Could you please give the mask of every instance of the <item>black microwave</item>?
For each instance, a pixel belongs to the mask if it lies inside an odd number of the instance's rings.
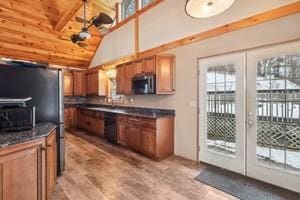
[[[155,75],[153,74],[145,74],[147,75],[139,74],[141,75],[137,75],[132,78],[132,92],[135,94],[155,94],[156,92],[156,82]]]
[[[14,131],[27,130],[31,129],[36,126],[35,125],[35,107],[14,107],[10,108],[1,108],[0,111],[0,131],[7,132]]]

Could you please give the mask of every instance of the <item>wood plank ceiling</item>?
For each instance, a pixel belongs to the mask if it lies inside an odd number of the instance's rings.
[[[88,46],[84,48],[78,46],[72,43],[69,38],[72,34],[80,31],[82,27],[81,23],[75,21],[76,16],[82,17],[83,9],[82,0],[0,0],[0,57],[27,60],[47,63],[71,67],[76,67],[87,68],[98,46],[101,41],[101,37],[96,28],[91,28],[92,37],[88,41]],[[88,0],[88,19],[99,14],[99,12],[105,12],[114,18],[115,14],[114,0]]]

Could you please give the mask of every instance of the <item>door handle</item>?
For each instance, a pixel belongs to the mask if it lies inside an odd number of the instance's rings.
[[[247,123],[249,128],[252,128],[254,124],[253,115],[253,113],[251,112],[249,112],[247,118]]]

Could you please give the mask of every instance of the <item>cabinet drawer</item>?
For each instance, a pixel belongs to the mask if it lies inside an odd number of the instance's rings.
[[[141,126],[148,128],[155,129],[156,129],[156,119],[141,118],[140,121]]]
[[[128,123],[136,125],[139,125],[140,121],[141,120],[137,117],[128,117],[127,120]]]
[[[127,122],[127,117],[123,115],[118,115],[117,118],[118,121]]]

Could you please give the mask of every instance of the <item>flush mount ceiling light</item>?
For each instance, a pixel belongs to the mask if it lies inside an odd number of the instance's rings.
[[[192,17],[195,18],[206,18],[214,16],[219,14],[225,11],[230,8],[235,1],[236,0],[187,0],[185,9],[187,14]]]

